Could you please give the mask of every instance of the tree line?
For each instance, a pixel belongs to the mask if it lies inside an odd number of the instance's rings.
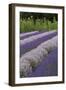
[[[24,20],[22,19],[28,20],[29,19],[33,19],[34,24],[35,24],[37,19],[39,20],[39,19],[43,21],[44,23],[45,20],[49,20],[49,21],[53,22],[54,17],[57,22],[58,20],[58,15],[53,13],[54,14],[48,13],[36,13],[32,12],[34,13],[30,12],[32,13],[28,12],[20,12],[20,19]]]

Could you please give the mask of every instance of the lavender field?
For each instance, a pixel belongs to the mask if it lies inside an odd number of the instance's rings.
[[[58,73],[58,55],[57,57],[58,51],[58,37],[57,30],[45,31],[45,33],[42,29],[42,31],[39,31],[35,30],[37,31],[25,32],[20,33],[20,78],[27,77],[33,77],[48,76],[56,76]]]
[[[58,55],[57,57],[58,51],[58,32],[57,34],[58,26],[58,14],[54,13],[43,13],[27,12],[20,12],[20,66],[19,64],[20,68],[20,78],[27,77],[34,77],[49,76],[56,76],[58,73]]]

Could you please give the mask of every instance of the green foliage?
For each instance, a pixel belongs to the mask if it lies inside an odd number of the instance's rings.
[[[46,30],[48,31],[53,30],[57,30],[58,26],[58,22],[56,21],[55,17],[53,17],[53,21],[52,23],[49,19],[48,21],[44,16],[44,20],[40,19],[36,19],[35,23],[34,24],[33,18],[23,19],[24,20],[20,19],[20,32],[29,32],[37,30],[40,31],[45,31],[43,30],[47,31]]]

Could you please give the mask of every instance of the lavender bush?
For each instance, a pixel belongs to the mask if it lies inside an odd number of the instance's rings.
[[[57,31],[54,30],[52,31],[51,31],[43,33],[37,35],[31,36],[23,40],[20,40],[20,45],[24,45],[24,44],[28,43],[37,39],[45,36],[53,33]]]
[[[56,48],[57,46],[57,38],[59,37],[56,36],[54,37],[53,38],[42,43],[38,46],[36,47],[38,48],[33,49],[30,51],[24,54],[20,59],[20,71],[21,77],[24,77],[29,75],[40,63],[48,54],[49,53],[53,50],[52,49]]]

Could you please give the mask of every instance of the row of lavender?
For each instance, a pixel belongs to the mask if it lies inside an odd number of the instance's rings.
[[[37,47],[38,45],[47,40],[48,40],[57,35],[57,32],[55,31],[49,31],[51,32],[40,33],[37,35],[33,35],[29,37],[22,40],[20,40],[20,57],[24,54],[32,49]]]
[[[56,31],[44,32],[45,33],[38,32],[34,31],[36,32],[25,33],[21,34],[20,38],[23,37],[24,37],[24,38],[20,40],[20,75],[21,77],[30,76],[30,75],[42,61],[43,60],[47,57],[50,52],[55,48],[57,48],[57,32]],[[27,35],[27,39],[26,37]]]
[[[47,76],[45,77],[50,76],[57,76],[58,74],[58,55],[57,57],[58,53],[58,48],[54,48],[47,56],[47,57],[42,59],[42,63],[41,61],[40,63],[31,74],[30,72],[28,76],[31,77],[39,77],[44,76],[42,77]]]

